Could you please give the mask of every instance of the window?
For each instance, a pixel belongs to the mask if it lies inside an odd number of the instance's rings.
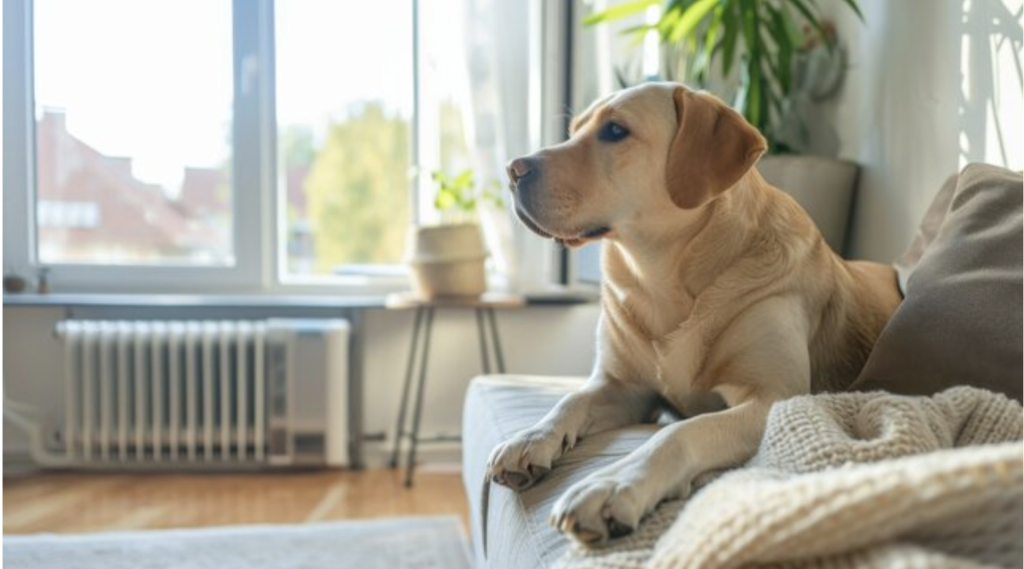
[[[401,265],[410,214],[414,93],[413,0],[381,0],[358,4],[358,14],[351,3],[312,0],[277,0],[275,9],[276,95],[279,184],[278,215],[285,232],[284,277],[365,274],[382,265]]]
[[[117,0],[37,0],[34,5],[35,185],[36,254],[40,264],[144,264],[233,265],[230,164],[231,158],[232,83],[231,6],[229,1],[122,2]],[[182,41],[186,29],[189,41]]]
[[[4,270],[29,277],[46,267],[57,290],[120,292],[254,292],[267,290],[374,292],[405,287],[402,262],[409,222],[434,222],[432,173],[456,174],[475,167],[479,184],[498,184],[507,152],[525,150],[526,143],[503,145],[526,137],[528,14],[527,5],[433,0],[379,0],[361,3],[289,0],[9,0],[4,5]],[[481,53],[480,44],[496,47],[495,30],[501,30],[503,46],[467,62],[467,53]],[[480,95],[480,77],[470,80],[472,74],[487,75],[485,85],[508,99]],[[543,260],[526,255],[516,262],[536,268]],[[480,140],[493,143],[481,159]],[[499,17],[514,12],[516,27]]]
[[[418,217],[421,222],[434,222],[439,217],[433,207],[432,200],[434,183],[431,174],[437,171],[451,177],[474,167],[467,138],[474,122],[467,116],[467,109],[471,109],[469,80],[466,67],[468,50],[465,34],[451,31],[466,29],[468,15],[465,0],[432,0],[431,9],[422,11],[419,15],[418,53],[420,82],[418,100],[419,138],[417,142],[420,166],[417,178],[419,192]],[[477,184],[488,182],[477,178]],[[481,172],[474,172],[476,178],[480,177]]]

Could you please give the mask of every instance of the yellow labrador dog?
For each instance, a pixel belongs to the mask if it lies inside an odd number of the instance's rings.
[[[598,354],[593,373],[582,389],[564,398],[542,421],[493,450],[487,471],[493,481],[518,490],[529,487],[582,438],[595,433],[651,420],[664,403],[687,418],[662,429],[636,451],[571,487],[554,506],[551,521],[560,530],[589,545],[629,532],[663,499],[687,495],[694,477],[706,472],[740,464],[752,456],[761,440],[769,407],[776,401],[813,391],[841,390],[856,378],[878,334],[901,299],[891,267],[865,262],[845,262],[829,248],[806,213],[788,195],[766,183],[754,166],[767,147],[764,138],[738,114],[713,96],[671,83],[653,83],[625,90],[597,102],[574,120],[569,141],[512,161],[508,166],[517,214],[534,232],[572,246],[604,237],[602,311],[598,333]]]

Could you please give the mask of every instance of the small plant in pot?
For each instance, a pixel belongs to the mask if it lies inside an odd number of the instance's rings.
[[[665,79],[680,80],[696,88],[706,88],[722,97],[764,134],[769,143],[769,152],[758,165],[766,180],[788,192],[808,211],[831,246],[841,254],[858,171],[857,164],[831,157],[838,148],[838,138],[814,115],[815,104],[836,94],[847,66],[834,29],[811,0],[628,0],[586,17],[583,24],[595,25],[634,16],[660,4],[660,16],[656,22],[627,28],[622,32],[642,38],[655,32],[664,48],[661,74]],[[635,82],[624,70],[615,70],[622,87]],[[842,1],[863,22],[863,17],[856,0]]]
[[[485,262],[487,253],[477,214],[479,206],[486,202],[503,208],[503,202],[496,185],[478,186],[472,170],[466,169],[454,177],[435,171],[431,177],[438,186],[433,205],[440,215],[440,224],[414,227],[410,234],[408,250],[408,261],[413,292],[420,298],[463,297],[479,296],[487,290]]]

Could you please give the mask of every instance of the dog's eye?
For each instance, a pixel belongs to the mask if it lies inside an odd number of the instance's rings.
[[[609,121],[601,129],[598,134],[598,138],[603,141],[610,142],[617,142],[626,138],[630,133],[628,129],[618,123]]]

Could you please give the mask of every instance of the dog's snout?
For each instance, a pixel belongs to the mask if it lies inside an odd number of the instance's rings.
[[[520,184],[526,181],[536,173],[537,169],[536,165],[532,160],[525,158],[517,158],[508,163],[507,168],[507,173],[513,190],[517,189]]]

